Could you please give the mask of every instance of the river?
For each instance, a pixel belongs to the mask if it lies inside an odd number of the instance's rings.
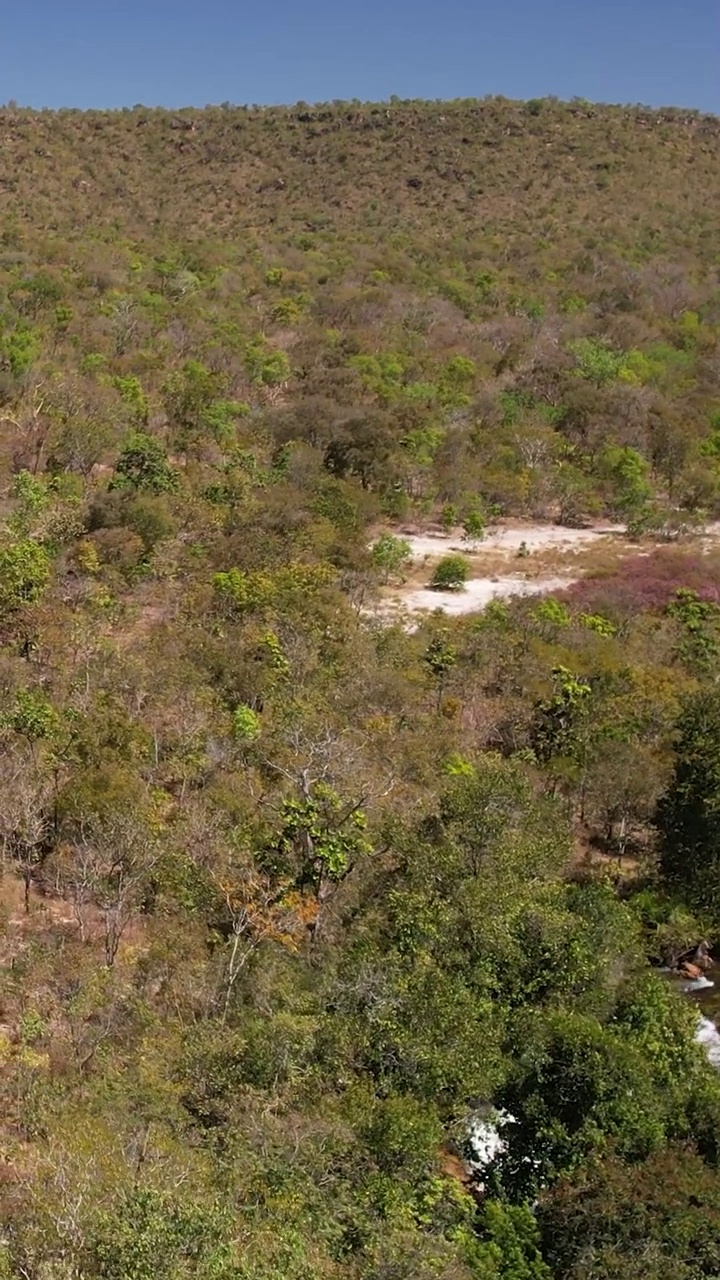
[[[720,1016],[720,965],[714,963],[708,970],[706,976],[691,981],[673,976],[672,981],[677,984],[678,989],[696,1005],[699,1015],[699,1021],[696,1037],[697,1042],[703,1046],[709,1061],[715,1068],[720,1069],[720,1033],[717,1027],[717,1020]]]

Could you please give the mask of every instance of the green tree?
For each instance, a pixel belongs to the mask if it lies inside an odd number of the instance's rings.
[[[464,541],[474,543],[483,539],[486,528],[486,518],[482,505],[479,500],[475,499],[468,506],[463,514],[462,523]]]
[[[258,339],[246,345],[244,361],[246,371],[251,382],[261,386],[272,388],[280,386],[289,379],[291,371],[290,360],[284,351],[271,349],[262,339]]]
[[[162,1280],[190,1274],[201,1280],[221,1280],[238,1274],[231,1244],[232,1226],[227,1212],[213,1206],[191,1205],[165,1192],[139,1188],[126,1195],[111,1211],[100,1214],[90,1230],[86,1251],[93,1273],[109,1280]]]
[[[171,492],[177,487],[177,473],[168,462],[165,450],[159,440],[145,432],[136,432],[130,438],[122,450],[118,459],[110,488],[115,489],[127,488],[157,494]]]
[[[360,804],[345,801],[333,788],[318,782],[309,795],[285,801],[281,819],[281,828],[277,843],[278,855],[294,868],[298,887],[311,887],[320,908],[336,886],[348,876],[360,858],[373,852],[367,833],[367,817]]]
[[[527,1205],[510,1205],[488,1197],[480,1208],[477,1227],[480,1243],[477,1248],[476,1263],[481,1280],[532,1280],[552,1280],[553,1274],[541,1256],[540,1235],[532,1210]]]
[[[621,375],[625,361],[625,354],[614,350],[605,339],[589,338],[581,338],[572,344],[570,349],[576,360],[576,375],[594,383],[599,386],[617,380]]]
[[[577,757],[582,748],[583,739],[582,730],[587,718],[591,688],[587,681],[577,677],[565,667],[559,666],[553,670],[553,694],[548,698],[539,700],[534,711],[530,734],[533,748],[539,760],[545,764],[556,757],[572,759]],[[543,619],[551,620],[554,625],[564,625],[566,621],[562,606],[553,601],[547,601]]]
[[[241,705],[233,711],[232,722],[232,729],[233,735],[238,742],[245,743],[253,742],[259,735],[261,731],[260,717],[252,708],[246,705]]]
[[[605,447],[599,461],[599,472],[607,488],[607,499],[610,509],[616,514],[629,517],[637,513],[650,498],[652,494],[652,488],[649,477],[650,469],[649,462],[636,449],[629,447],[622,447],[611,444]]]
[[[673,1078],[670,1088],[628,1026],[606,1027],[594,1018],[576,1013],[559,1012],[518,1018],[515,1032],[523,1046],[507,1085],[500,1091],[499,1102],[515,1119],[502,1130],[508,1147],[498,1158],[498,1173],[501,1184],[510,1195],[523,1199],[581,1163],[590,1154],[603,1149],[612,1138],[620,1155],[635,1161],[661,1149],[677,1125],[678,1090],[683,1082]]]
[[[50,577],[50,562],[47,551],[38,543],[30,539],[22,539],[0,549],[0,608],[6,612],[13,612],[25,605],[37,602],[42,595]]]
[[[673,600],[667,606],[667,614],[678,621],[683,633],[678,649],[678,656],[689,666],[700,672],[711,670],[718,656],[718,624],[720,620],[720,608],[714,602],[703,600],[694,592],[688,589],[678,589]]]
[[[638,1162],[628,1163],[611,1150],[602,1158],[593,1157],[541,1196],[537,1214],[543,1252],[553,1275],[569,1280],[713,1280],[720,1272],[720,1176],[689,1147],[673,1144]]]
[[[711,914],[715,920],[720,920],[720,692],[709,687],[689,698],[678,721],[673,772],[668,786],[658,803],[656,819],[661,845],[661,872],[668,885],[685,895],[694,906]]]
[[[435,590],[456,591],[464,590],[470,571],[470,567],[466,558],[459,554],[448,554],[439,561],[434,570],[430,583],[430,587]]]
[[[440,634],[432,639],[424,655],[423,660],[437,687],[437,709],[441,706],[442,698],[448,677],[456,665],[458,656],[456,647],[449,642],[446,635]]]
[[[372,547],[372,563],[382,571],[384,583],[388,583],[392,576],[402,573],[403,568],[411,558],[411,547],[408,541],[385,532],[378,539]]]
[[[147,398],[137,377],[131,376],[113,378],[113,384],[119,393],[124,404],[129,411],[132,422],[140,428],[147,426],[149,411]]]

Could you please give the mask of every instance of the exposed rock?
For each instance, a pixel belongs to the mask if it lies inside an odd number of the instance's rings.
[[[677,964],[681,971],[685,971],[684,966],[689,965],[697,968],[701,971],[708,969],[712,964],[710,947],[707,941],[703,940],[693,947],[682,953],[678,958]]]

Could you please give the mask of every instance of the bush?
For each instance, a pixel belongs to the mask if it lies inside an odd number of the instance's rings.
[[[459,554],[449,554],[441,559],[437,565],[430,583],[431,588],[437,590],[448,590],[459,591],[463,590],[468,579],[470,566],[466,558]]]

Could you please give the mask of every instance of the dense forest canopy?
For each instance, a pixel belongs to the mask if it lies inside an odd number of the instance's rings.
[[[684,110],[487,100],[104,113],[0,108],[0,803],[2,983],[0,990],[0,1277],[27,1280],[708,1280],[720,1271],[720,1080],[696,1041],[698,1009],[657,971],[719,936],[720,554],[704,532],[720,514],[719,120]],[[525,528],[531,522],[619,524],[626,540],[584,564],[582,580],[549,596],[495,601],[480,613],[420,613],[410,625],[380,607],[390,586],[418,569],[407,535],[441,529],[478,549],[489,526]],[[473,561],[455,552],[433,566],[434,586],[461,593]]]

